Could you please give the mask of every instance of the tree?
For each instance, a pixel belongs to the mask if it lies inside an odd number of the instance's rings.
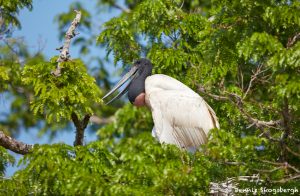
[[[210,141],[194,154],[182,151],[171,145],[158,144],[149,134],[152,126],[151,114],[145,109],[138,109],[126,104],[115,112],[113,121],[98,130],[99,140],[83,146],[78,145],[74,147],[63,144],[35,146],[22,160],[26,167],[18,172],[10,179],[3,179],[0,190],[6,193],[56,194],[54,195],[118,194],[173,195],[208,194],[211,182],[220,182],[232,177],[238,181],[243,176],[254,176],[259,184],[248,180],[239,183],[239,187],[299,188],[300,168],[299,161],[300,157],[299,146],[300,137],[299,120],[299,107],[300,85],[299,80],[300,52],[300,1],[273,0],[237,1],[188,1],[166,0],[125,1],[126,7],[122,7],[115,1],[100,0],[99,7],[105,5],[124,11],[121,15],[106,22],[97,40],[99,44],[113,54],[115,63],[122,62],[124,66],[130,65],[132,61],[142,56],[150,59],[154,66],[154,72],[167,74],[185,83],[205,98],[215,110],[220,122],[221,130],[211,130]],[[60,62],[61,73],[51,75],[51,71],[57,69],[57,56],[49,62],[39,59],[18,68],[22,74],[18,77],[26,89],[33,89],[31,111],[35,118],[53,124],[72,121],[77,129],[77,133],[84,130],[90,116],[100,110],[107,114],[113,113],[122,103],[118,103],[111,107],[104,106],[100,99],[101,93],[94,80],[87,72],[83,62],[77,59]],[[63,14],[58,19],[62,27],[70,22],[70,15]],[[5,151],[1,149],[4,159],[2,168],[10,161]],[[2,90],[13,92],[10,88],[15,84],[11,82]],[[2,74],[0,79],[8,81],[9,76]],[[83,46],[87,39],[82,39]],[[89,27],[88,20],[85,27]]]

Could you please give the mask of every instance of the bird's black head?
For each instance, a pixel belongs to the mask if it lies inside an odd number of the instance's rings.
[[[136,97],[142,93],[146,92],[145,91],[145,82],[146,78],[152,74],[152,66],[151,62],[147,59],[138,59],[134,64],[137,68],[138,69],[136,75],[132,80],[129,85],[128,94],[128,98],[131,103],[133,103],[134,102]]]
[[[133,103],[138,95],[144,92],[145,92],[145,82],[146,78],[152,74],[152,63],[147,59],[143,58],[134,62],[133,66],[132,67],[128,73],[117,83],[113,89],[106,94],[103,98],[104,99],[107,97],[123,85],[127,80],[131,79],[131,80],[121,92],[115,97],[110,101],[107,104],[119,98],[123,95],[128,91],[128,98],[131,103]]]

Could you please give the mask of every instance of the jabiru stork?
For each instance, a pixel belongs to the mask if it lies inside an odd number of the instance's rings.
[[[188,87],[174,78],[161,74],[152,75],[152,63],[147,59],[139,59],[134,64],[128,73],[124,75],[120,81],[102,98],[105,99],[124,84],[126,84],[125,88],[116,96],[107,103],[108,104],[119,98],[127,92],[129,101],[134,105],[139,107],[145,105],[151,110],[154,123],[154,127],[152,131],[152,135],[159,140],[160,143],[174,144],[179,147],[190,151],[194,151],[202,144],[207,143],[207,136],[209,131],[214,128],[219,128],[219,123],[216,115],[213,109],[206,103],[204,99]],[[131,82],[125,82],[129,80]]]

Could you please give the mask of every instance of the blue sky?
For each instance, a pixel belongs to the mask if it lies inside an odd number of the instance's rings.
[[[69,5],[76,1],[72,0],[33,0],[33,10],[29,11],[26,9],[20,11],[19,18],[23,29],[13,31],[13,37],[23,37],[30,49],[33,53],[37,51],[42,44],[43,52],[48,59],[55,55],[58,55],[58,51],[54,49],[62,45],[62,44],[58,39],[58,26],[54,21],[55,16],[61,13],[69,11]],[[40,138],[37,136],[38,130],[33,129],[28,131],[21,131],[21,133],[17,139],[26,143],[31,144],[40,143],[38,144],[63,142],[72,146],[75,136],[74,131],[67,131],[56,134],[58,135],[50,142],[48,134]],[[95,6],[96,0],[78,0],[82,2],[85,8],[91,11],[93,23],[97,24],[101,24],[111,18],[120,14],[119,10],[112,9],[112,10],[105,9],[101,10],[101,14],[96,14]],[[105,50],[91,46],[91,52],[101,56],[105,56]],[[13,167],[8,167],[6,171],[6,176],[10,176],[18,169],[17,165]],[[86,134],[85,141],[87,142],[96,140],[96,134]],[[70,50],[71,56],[74,58],[78,57],[78,48],[72,47]],[[18,161],[21,156],[14,153],[12,153]],[[100,33],[100,29],[97,25],[94,30]],[[112,67],[111,72],[115,68],[111,65],[106,65]]]

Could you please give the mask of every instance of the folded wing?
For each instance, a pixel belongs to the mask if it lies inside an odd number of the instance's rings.
[[[219,128],[219,124],[215,113],[202,97],[180,82],[170,77],[163,75],[154,75],[146,79],[146,101],[151,110],[155,126],[155,132],[154,134],[161,143],[174,144],[181,148],[190,149],[194,149],[207,142],[207,135],[210,130],[214,128]]]

